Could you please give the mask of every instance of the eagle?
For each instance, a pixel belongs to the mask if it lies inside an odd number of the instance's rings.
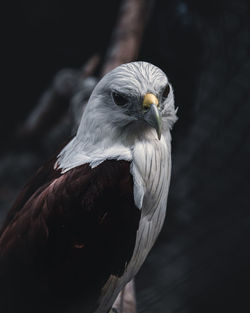
[[[171,136],[170,131],[177,118],[172,87],[163,71],[157,67],[147,62],[131,62],[119,66],[104,76],[96,86],[91,95],[84,111],[75,137],[58,153],[37,171],[21,192],[7,216],[0,233],[0,301],[1,313],[108,313],[118,294],[137,273],[152,247],[163,225],[166,209],[171,169]]]

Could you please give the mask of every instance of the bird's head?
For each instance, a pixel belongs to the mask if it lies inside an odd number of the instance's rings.
[[[88,136],[90,140],[94,138],[95,142],[102,141],[107,137],[132,139],[133,138],[143,136],[152,136],[160,140],[161,135],[169,131],[176,120],[176,111],[174,107],[174,102],[173,89],[164,72],[157,67],[149,63],[143,62],[133,62],[119,66],[104,76],[97,85],[94,90],[85,109],[81,123],[78,130],[77,136]]]

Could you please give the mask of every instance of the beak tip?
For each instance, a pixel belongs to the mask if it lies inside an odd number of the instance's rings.
[[[144,115],[144,119],[149,125],[155,129],[157,134],[158,140],[162,139],[161,138],[161,116],[156,105],[153,102],[150,106],[150,108]]]

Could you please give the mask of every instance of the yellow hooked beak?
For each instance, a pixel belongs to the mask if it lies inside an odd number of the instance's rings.
[[[157,132],[158,138],[160,141],[161,135],[161,117],[160,113],[158,109],[159,102],[157,97],[154,94],[150,93],[146,93],[144,97],[142,107],[143,105],[144,115],[144,119],[151,127],[155,128],[156,132]]]

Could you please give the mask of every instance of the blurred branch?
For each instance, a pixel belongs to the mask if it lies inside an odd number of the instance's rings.
[[[89,58],[89,59],[82,68],[80,76],[81,79],[84,79],[93,75],[96,69],[100,62],[100,56],[98,54],[94,54],[93,56]]]
[[[50,88],[44,93],[36,106],[19,130],[17,135],[22,139],[34,139],[39,136],[40,137],[55,125],[68,110],[70,101],[72,97],[78,89],[79,80],[85,79],[89,76],[93,74],[98,64],[100,59],[98,55],[93,55],[86,63],[81,70],[67,69],[62,70],[57,73]]]
[[[148,18],[149,14],[153,1],[141,0],[123,0],[118,18],[117,24],[113,32],[112,37],[111,44],[106,56],[105,62],[102,69],[101,76],[103,76],[110,71],[121,64],[133,61],[137,59],[146,22]]]

